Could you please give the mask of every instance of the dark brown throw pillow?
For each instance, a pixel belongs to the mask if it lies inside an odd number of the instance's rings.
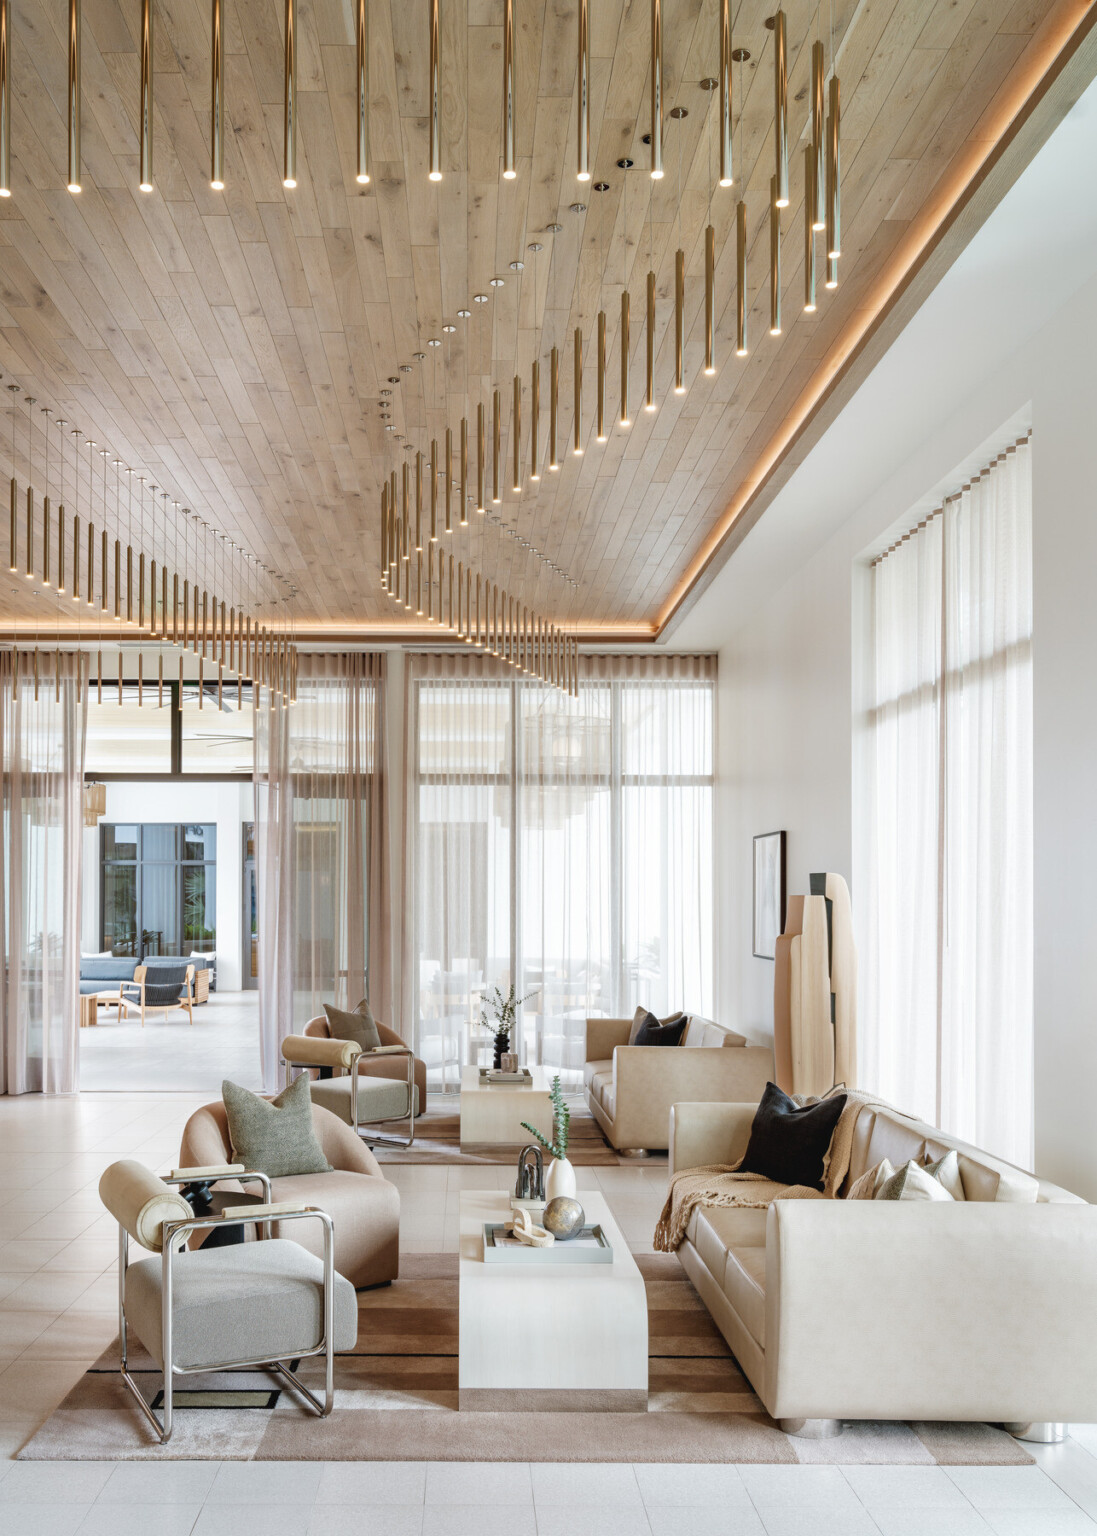
[[[684,1014],[662,1025],[657,1018],[648,1012],[631,1042],[635,1046],[675,1046],[679,1045],[688,1023],[688,1016]]]
[[[838,1093],[801,1108],[775,1084],[768,1083],[753,1121],[750,1138],[740,1171],[755,1173],[785,1185],[798,1185],[821,1190],[824,1183],[824,1160],[838,1121],[846,1103],[846,1094]]]

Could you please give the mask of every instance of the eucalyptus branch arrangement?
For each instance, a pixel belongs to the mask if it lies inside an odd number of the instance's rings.
[[[494,988],[491,995],[487,1000],[487,1007],[481,1010],[480,1021],[482,1028],[491,1029],[495,1037],[505,1037],[508,1044],[516,1026],[517,1008],[536,995],[536,989],[519,998],[512,983],[505,998],[498,986]]]
[[[553,1113],[553,1138],[551,1142],[538,1130],[526,1121],[520,1123],[550,1155],[562,1161],[566,1160],[568,1148],[570,1124],[570,1110],[564,1096],[559,1075],[555,1075],[550,1091]]]

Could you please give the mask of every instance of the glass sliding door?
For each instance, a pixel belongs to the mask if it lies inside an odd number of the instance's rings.
[[[140,960],[157,955],[189,956],[193,951],[210,952],[216,948],[216,827],[212,825],[148,824],[130,825],[102,823],[101,832],[101,948]]]

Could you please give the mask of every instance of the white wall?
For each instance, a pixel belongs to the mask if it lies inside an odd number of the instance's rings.
[[[253,793],[252,784],[173,780],[167,783],[139,782],[111,782],[106,785],[106,821],[136,823],[216,823],[217,831],[217,991],[236,991],[242,986],[243,909],[242,904],[242,824],[253,819]],[[82,948],[86,951],[98,950],[100,937],[99,884],[99,828],[85,828],[83,851]]]
[[[856,908],[852,743],[864,557],[900,527],[1031,421],[1033,427],[1035,804],[1036,1166],[1041,1173],[1097,1200],[1097,1138],[1092,1134],[1097,1080],[1097,969],[1093,962],[1092,892],[1097,882],[1097,711],[1093,676],[1097,657],[1097,440],[1094,405],[1097,370],[1097,206],[1075,193],[1097,174],[1097,92],[1091,87],[670,640],[674,647],[719,648],[719,1018],[761,1038],[772,1033],[772,962],[751,959],[751,836],[787,828],[789,891],[804,891],[811,870],[834,869],[848,876]]]

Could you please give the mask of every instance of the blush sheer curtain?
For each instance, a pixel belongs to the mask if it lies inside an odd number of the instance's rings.
[[[281,1087],[278,1059],[281,1041],[321,1011],[324,1001],[351,1008],[367,993],[381,1018],[389,1012],[389,978],[381,957],[387,952],[388,908],[385,891],[382,720],[385,666],[382,654],[300,655],[297,702],[287,705],[266,689],[255,719],[256,832],[261,1063],[265,1091]]]
[[[56,671],[43,655],[19,655],[0,655],[0,759],[3,789],[3,886],[0,892],[0,930],[3,936],[6,976],[0,991],[0,1092],[71,1094],[78,1086],[79,977],[86,684],[77,654],[59,656]]]
[[[867,830],[864,877],[867,917],[863,1047],[866,1084],[901,1106],[1016,1163],[1031,1164],[1033,1136],[1032,681],[1031,445],[1028,439],[1017,443],[876,563],[872,572],[872,696],[866,720]]]
[[[573,1086],[581,1080],[586,1016],[630,1013],[641,1002],[661,1015],[679,1007],[710,1014],[713,1004],[713,808],[714,658],[582,658],[578,699],[565,696],[481,656],[420,656],[406,659],[407,781],[407,864],[413,925],[405,960],[405,990],[415,1037],[434,1086],[456,1087],[462,1065],[475,1063],[491,1042],[479,1018],[492,987],[530,994],[522,1009],[517,1051],[526,1060],[556,1069]]]

